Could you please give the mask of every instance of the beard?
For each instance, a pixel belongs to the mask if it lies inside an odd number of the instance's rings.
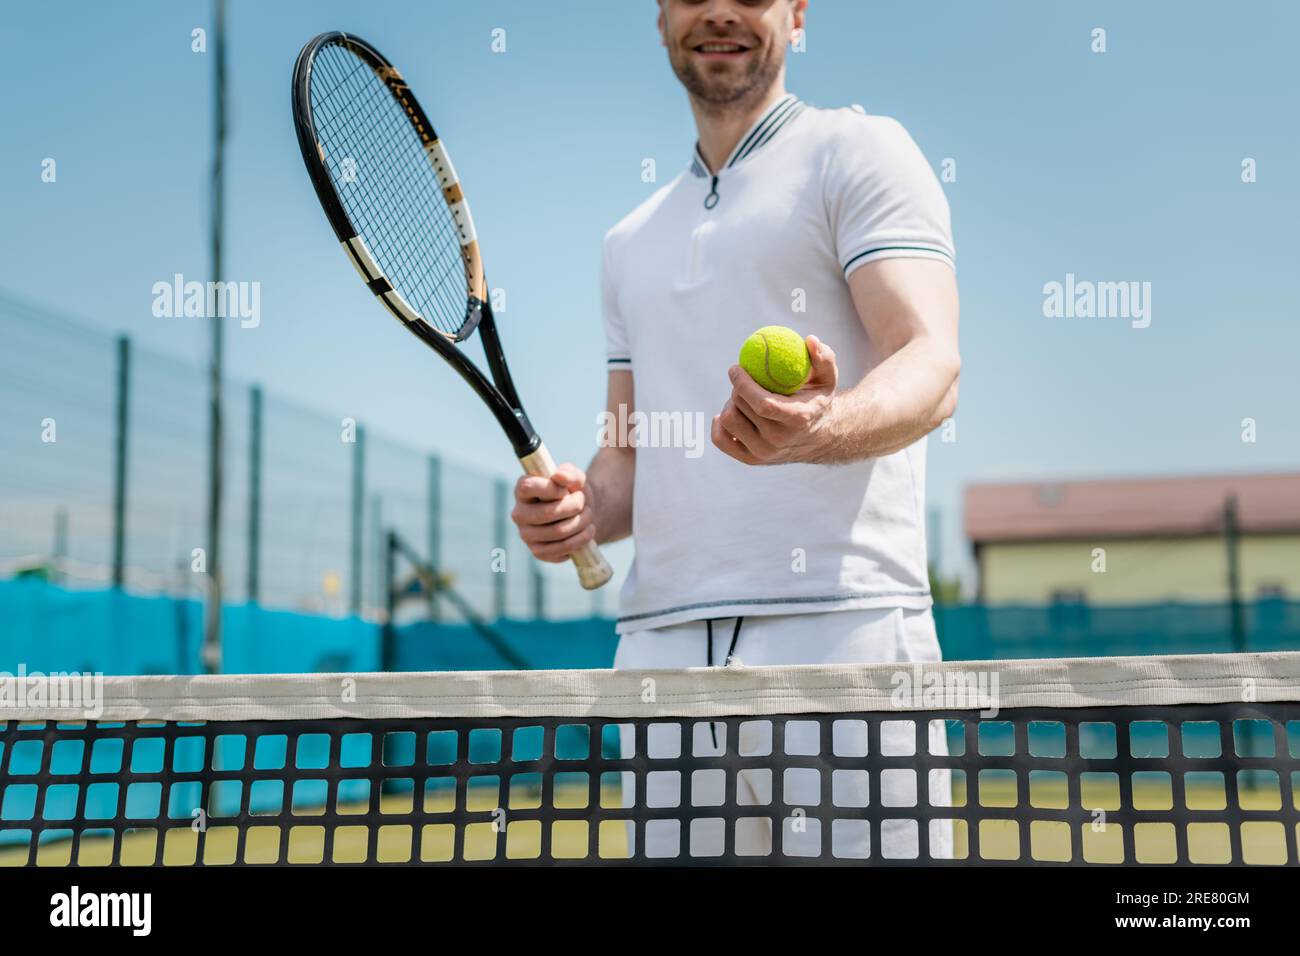
[[[669,58],[673,71],[694,100],[709,107],[724,109],[728,107],[745,108],[761,100],[776,81],[783,66],[782,50],[772,47],[761,47],[754,50],[744,70],[738,74],[731,70],[715,70],[694,61],[692,51],[681,48],[675,56],[670,48]]]

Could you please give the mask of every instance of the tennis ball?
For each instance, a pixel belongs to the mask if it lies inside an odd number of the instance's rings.
[[[759,329],[747,338],[740,349],[739,364],[761,386],[770,391],[790,395],[799,390],[811,373],[811,362],[803,337],[793,330],[782,326],[768,326]]]

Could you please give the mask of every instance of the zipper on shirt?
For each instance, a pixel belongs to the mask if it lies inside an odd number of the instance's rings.
[[[709,194],[705,197],[703,205],[705,209],[713,209],[717,204],[719,200],[719,195],[717,191],[717,186],[719,178],[717,174],[713,174],[711,181],[711,186]]]

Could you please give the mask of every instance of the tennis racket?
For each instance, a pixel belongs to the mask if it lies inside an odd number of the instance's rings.
[[[292,90],[295,125],[302,154],[319,200],[342,247],[372,293],[408,330],[443,357],[483,400],[499,422],[526,474],[550,477],[556,465],[524,411],[509,372],[487,294],[483,261],[467,201],[446,149],[398,70],[368,43],[342,32],[327,32],[306,43],[295,64]],[[593,542],[572,556],[583,588],[600,588],[612,575],[611,567]],[[477,330],[485,353],[490,379],[460,348]]]

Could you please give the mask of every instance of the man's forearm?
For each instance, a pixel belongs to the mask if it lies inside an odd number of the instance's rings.
[[[874,369],[856,385],[835,395],[816,450],[806,461],[824,464],[844,464],[894,453],[919,440],[952,415],[956,407],[958,362],[955,355],[925,339],[918,339],[904,346]]]
[[[632,532],[632,507],[635,461],[635,450],[631,448],[605,447],[597,452],[587,470],[587,480],[590,490],[598,543],[603,544],[629,537]]]

